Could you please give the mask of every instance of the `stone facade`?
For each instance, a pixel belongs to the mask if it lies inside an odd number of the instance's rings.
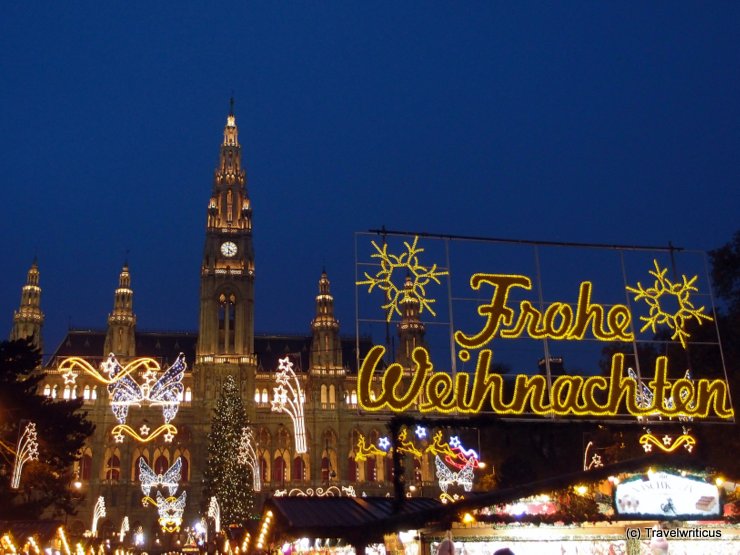
[[[375,457],[356,463],[353,456],[361,433],[372,443],[388,431],[382,416],[362,416],[358,413],[356,380],[357,364],[371,346],[369,339],[341,338],[326,271],[321,273],[315,300],[316,313],[307,336],[255,335],[254,312],[255,257],[252,242],[252,213],[233,106],[227,121],[206,215],[206,234],[201,274],[199,329],[194,333],[137,332],[131,273],[127,264],[122,268],[106,330],[70,330],[47,364],[43,394],[58,398],[83,397],[89,417],[97,425],[76,469],[84,499],[74,525],[89,529],[93,506],[99,496],[104,496],[108,515],[99,528],[115,530],[128,515],[132,531],[141,525],[146,532],[156,530],[157,509],[143,506],[137,460],[143,455],[157,474],[165,471],[178,456],[183,458],[183,477],[179,491],[188,491],[184,525],[191,525],[206,508],[202,487],[212,412],[226,375],[236,377],[258,442],[257,450],[264,485],[260,500],[280,490],[352,486],[357,494],[384,495],[392,491],[390,457]],[[165,369],[183,352],[188,365],[179,411],[173,422],[179,430],[170,444],[162,436],[140,443],[129,437],[119,444],[110,433],[117,423],[109,405],[106,386],[81,373],[73,383],[67,383],[57,366],[68,357],[77,355],[97,367],[112,352],[122,364],[136,357],[152,357]],[[270,411],[278,359],[289,356],[305,392],[308,453],[297,455],[290,416]],[[23,290],[21,307],[14,317],[13,338],[32,336],[40,346],[43,317],[40,306],[39,272],[35,261]],[[406,302],[403,308],[404,316],[399,328],[399,361],[408,361],[412,349],[423,342],[424,328],[418,318],[418,303]],[[131,407],[127,423],[135,430],[154,429],[162,423],[162,408]],[[408,480],[432,480],[431,461],[421,460],[407,467]]]

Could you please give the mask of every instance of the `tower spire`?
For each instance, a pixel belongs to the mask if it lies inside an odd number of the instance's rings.
[[[18,310],[14,312],[12,329],[10,339],[15,340],[25,338],[30,338],[33,346],[41,350],[43,345],[41,330],[44,322],[44,315],[40,307],[41,289],[39,285],[39,271],[36,257],[35,256],[33,262],[27,274],[27,280],[22,289],[20,306]]]
[[[103,356],[111,352],[121,356],[135,356],[135,332],[136,318],[133,312],[133,292],[131,288],[131,279],[127,260],[126,260],[119,275],[118,287],[115,291],[113,311],[108,315],[108,325]]]
[[[312,370],[316,370],[342,367],[341,343],[339,333],[339,323],[335,317],[333,304],[334,300],[330,292],[330,284],[326,271],[323,271],[319,280],[319,293],[316,298],[316,314],[311,323],[313,336],[311,352],[311,364]]]

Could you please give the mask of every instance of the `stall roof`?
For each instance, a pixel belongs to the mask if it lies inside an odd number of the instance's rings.
[[[272,510],[280,528],[289,530],[292,536],[323,537],[344,537],[349,538],[356,535],[381,537],[385,530],[377,524],[394,515],[409,515],[439,507],[441,503],[436,499],[424,498],[409,498],[395,511],[396,505],[393,498],[383,497],[276,497],[268,501],[265,510]]]

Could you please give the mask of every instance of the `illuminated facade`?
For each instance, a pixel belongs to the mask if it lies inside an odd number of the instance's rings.
[[[208,509],[208,500],[202,498],[202,484],[212,412],[226,376],[235,376],[248,412],[262,488],[258,498],[283,490],[307,492],[325,490],[383,495],[392,491],[392,458],[381,450],[370,456],[357,456],[360,437],[375,445],[386,432],[386,415],[359,416],[355,338],[341,337],[327,272],[321,272],[315,304],[315,315],[305,336],[255,334],[254,309],[255,256],[252,243],[252,213],[233,106],[227,120],[206,214],[205,239],[201,271],[199,330],[179,333],[138,332],[133,300],[132,274],[127,263],[122,268],[105,330],[69,330],[49,361],[41,393],[54,398],[83,398],[89,418],[97,425],[75,471],[84,500],[71,531],[82,532],[94,518],[96,502],[103,497],[106,516],[98,515],[98,533],[118,532],[127,517],[132,531],[142,528],[146,535],[157,529],[158,510],[142,505],[142,468],[150,475],[163,476],[179,460],[180,492],[188,492],[182,525],[191,526]],[[136,357],[152,357],[162,370],[174,365],[182,352],[188,365],[182,378],[178,409],[171,423],[178,431],[171,438],[164,434],[151,438],[162,423],[162,407],[139,402],[129,405],[126,421],[132,432],[119,437],[111,433],[121,424],[111,407],[109,387],[88,372],[77,372],[75,377],[59,363],[76,356],[98,369],[111,352],[123,368]],[[305,400],[303,407],[307,453],[298,448],[291,415],[271,410],[280,360],[289,357]],[[34,261],[22,291],[21,306],[14,316],[11,338],[31,337],[39,347],[44,316],[40,306],[39,268]],[[418,317],[420,306],[408,293],[409,283],[399,296],[399,354],[405,365],[411,365],[410,353],[424,341],[424,327]],[[431,486],[436,482],[433,456],[426,453],[422,459],[412,457],[407,469],[408,479]],[[139,385],[147,383],[144,368],[131,375]],[[368,338],[358,343],[363,358],[372,346]]]

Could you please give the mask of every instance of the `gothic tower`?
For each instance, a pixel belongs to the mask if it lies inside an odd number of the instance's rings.
[[[411,355],[415,347],[424,345],[424,339],[425,329],[424,325],[419,318],[419,313],[420,303],[413,291],[413,284],[409,275],[405,280],[403,297],[399,302],[401,313],[401,320],[398,325],[399,341],[399,346],[396,361],[400,363],[402,367],[406,368],[412,365]]]
[[[312,369],[342,369],[342,362],[341,344],[339,333],[339,324],[334,315],[333,297],[330,293],[330,283],[324,270],[319,281],[319,293],[316,298],[316,315],[311,324],[312,333],[311,364]]]
[[[252,225],[250,201],[246,190],[246,175],[241,162],[241,148],[239,144],[232,98],[231,108],[224,131],[224,139],[220,149],[219,165],[215,172],[213,187],[207,211],[206,238],[201,273],[199,335],[197,349],[197,360],[202,361],[240,359],[254,354],[254,256],[252,242]]]
[[[133,292],[130,287],[131,281],[127,262],[120,271],[118,288],[115,290],[113,311],[108,315],[108,326],[105,341],[104,356],[112,352],[117,356],[135,356],[135,332],[136,318],[133,312]]]
[[[10,339],[15,340],[25,338],[30,338],[32,342],[33,346],[41,350],[43,345],[41,332],[44,320],[44,315],[40,307],[41,288],[39,286],[39,272],[37,262],[35,258],[28,272],[26,284],[22,287],[22,292],[20,306],[18,310],[14,312],[12,329]]]

